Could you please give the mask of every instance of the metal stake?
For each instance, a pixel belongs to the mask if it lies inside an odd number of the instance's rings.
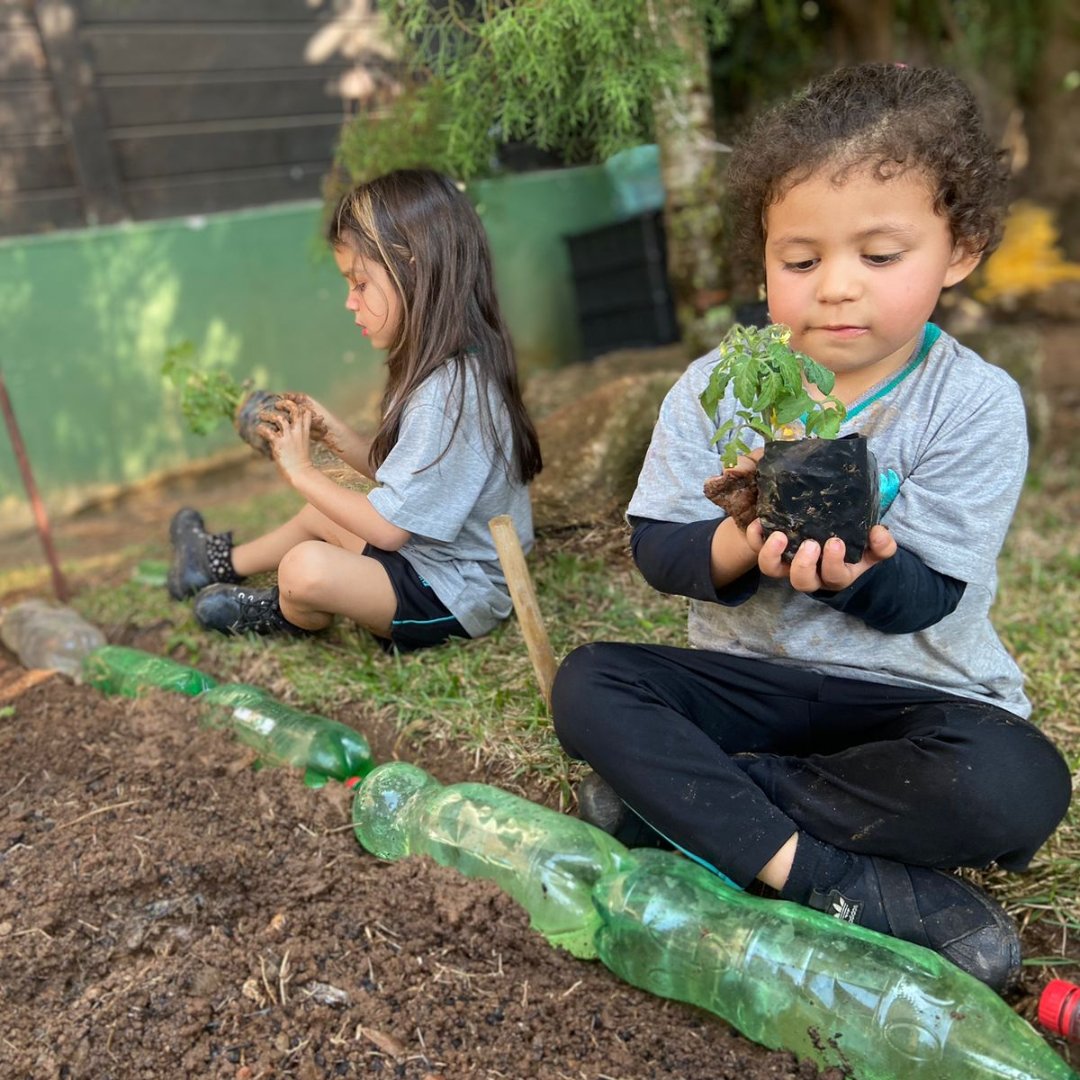
[[[70,597],[52,542],[49,524],[45,508],[35,485],[28,456],[19,430],[3,376],[0,369],[0,406],[23,481],[28,494],[39,534],[52,575],[54,593],[60,602],[66,603]]]

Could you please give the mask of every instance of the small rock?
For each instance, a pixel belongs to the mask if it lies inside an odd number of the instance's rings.
[[[321,1004],[338,1007],[348,1006],[351,1002],[350,995],[346,991],[326,983],[313,981],[302,985],[300,989],[312,999]]]
[[[562,407],[536,423],[545,467],[532,484],[531,495],[534,522],[539,529],[594,524],[625,508],[634,490],[663,398],[682,373],[671,371],[621,377]]]
[[[392,1036],[378,1030],[361,1026],[358,1030],[358,1034],[360,1034],[371,1042],[382,1052],[396,1059],[404,1057],[405,1049],[402,1043]]]
[[[260,1008],[264,1005],[266,999],[260,989],[258,982],[253,978],[249,978],[244,982],[241,992],[244,997],[252,1001]]]
[[[0,937],[9,935],[13,929],[13,924],[9,921],[0,922]]]

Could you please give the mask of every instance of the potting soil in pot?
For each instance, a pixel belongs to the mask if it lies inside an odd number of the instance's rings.
[[[811,539],[823,544],[834,536],[846,544],[845,561],[854,563],[861,559],[871,527],[878,522],[880,505],[877,462],[864,436],[852,435],[835,440],[808,438],[790,442],[777,441],[766,443],[764,455],[758,464],[758,513],[766,535],[778,530],[787,534],[789,542],[784,558],[790,561],[803,541]]]

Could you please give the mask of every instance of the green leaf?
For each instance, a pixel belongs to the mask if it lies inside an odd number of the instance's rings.
[[[794,353],[788,352],[780,356],[778,363],[781,375],[785,386],[790,393],[800,393],[803,389],[803,381],[800,367]]]
[[[729,419],[717,429],[711,440],[710,445],[714,445],[719,442],[728,435],[735,425],[735,419]]]
[[[807,379],[821,390],[824,394],[830,394],[835,384],[835,373],[812,360],[810,357],[801,354],[803,369]]]
[[[728,443],[723,452],[722,457],[722,462],[725,468],[733,468],[736,464],[740,455],[749,453],[749,448],[743,440],[739,439],[735,439]]]
[[[719,366],[714,368],[707,386],[700,396],[700,400],[705,411],[710,418],[714,418],[717,410],[726,393],[727,387],[731,380],[732,376],[731,372]]]
[[[831,408],[817,410],[807,418],[807,435],[812,434],[818,437],[828,439],[836,438],[844,416],[840,411]]]
[[[741,404],[749,408],[754,406],[759,388],[759,379],[754,363],[750,358],[746,356],[739,364],[735,372],[734,382],[735,396]]]
[[[781,427],[791,423],[814,408],[814,400],[804,391],[798,395],[778,404],[775,411],[774,422],[777,427]]]
[[[761,382],[758,395],[753,404],[753,410],[761,415],[771,410],[781,391],[783,385],[780,375],[775,371],[767,371]]]
[[[766,441],[770,441],[774,438],[774,433],[771,427],[767,423],[756,419],[750,423],[750,427],[754,430]]]
[[[191,431],[197,434],[206,434],[223,419],[231,419],[243,396],[244,388],[235,382],[229,374],[220,370],[206,371],[199,366],[196,348],[192,342],[185,341],[167,349],[162,361],[162,373],[180,392],[180,407]]]

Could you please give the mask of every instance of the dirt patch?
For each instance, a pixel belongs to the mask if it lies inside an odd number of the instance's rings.
[[[353,1076],[598,1078],[801,1078],[817,1076],[813,1066],[750,1044],[712,1016],[634,991],[597,964],[576,961],[528,930],[526,915],[489,883],[471,882],[425,861],[382,864],[361,851],[348,828],[349,794],[339,786],[309,792],[292,772],[252,772],[249,753],[217,732],[199,730],[189,700],[161,693],[138,702],[110,699],[55,677],[2,702],[15,712],[0,719],[0,958],[4,1075],[40,1078],[228,1077],[240,1080]],[[8,668],[4,687],[22,674]]]
[[[141,702],[110,699],[57,678],[36,685],[0,652],[0,1008],[0,1076],[42,1078],[230,1077],[236,1080],[376,1076],[437,1080],[460,1076],[588,1080],[813,1078],[814,1067],[747,1042],[711,1015],[634,991],[597,964],[578,962],[527,930],[527,917],[497,890],[423,862],[381,864],[361,851],[347,826],[350,799],[340,787],[310,793],[293,772],[252,773],[248,754],[220,734],[200,731],[188,700],[163,694]],[[163,540],[165,524],[180,505],[225,506],[280,485],[272,466],[253,456],[237,473],[194,486],[151,490],[55,525],[62,556],[115,553],[128,544]],[[453,746],[409,746],[387,716],[331,715],[362,727],[379,761],[400,757],[417,761],[445,782],[489,779],[473,772],[474,757]],[[568,530],[540,537],[540,547],[572,550],[619,566],[628,560],[626,527],[616,518],[589,531]],[[1074,979],[1077,966],[1031,969],[1010,1002],[1031,1020],[1041,985],[1055,974]],[[168,627],[108,627],[111,641],[161,652]],[[29,532],[0,546],[0,567],[39,560],[37,538]],[[1026,955],[1058,955],[1062,944],[1038,924],[1023,931]],[[131,564],[89,571],[76,587],[131,575]],[[550,803],[551,791],[523,775],[516,790]],[[1064,393],[1074,377],[1055,365]]]

